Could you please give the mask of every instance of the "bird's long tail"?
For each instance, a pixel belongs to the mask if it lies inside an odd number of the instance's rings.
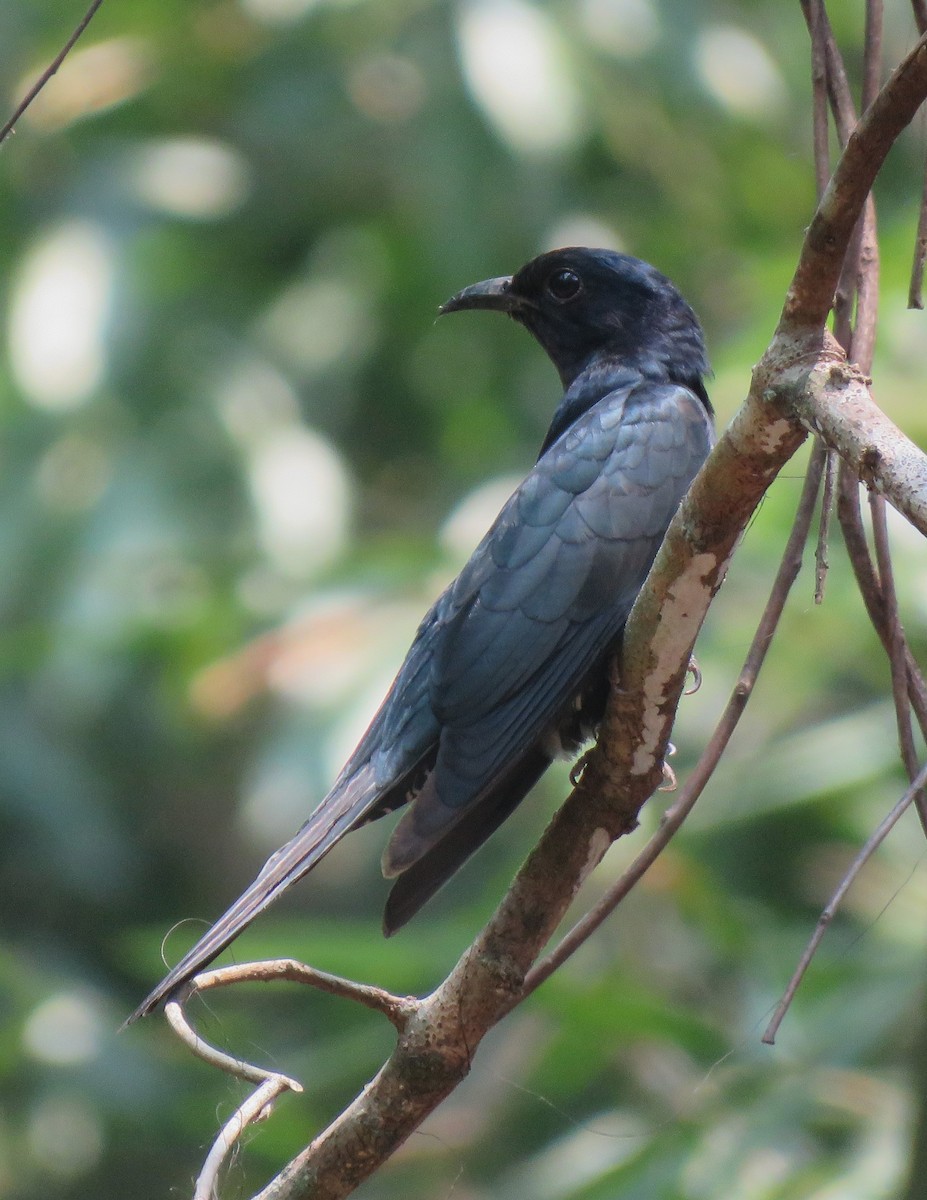
[[[227,911],[165,977],[126,1021],[126,1025],[149,1013],[210,962],[289,886],[310,871],[346,833],[363,822],[382,795],[382,786],[376,786],[371,768],[365,767],[338,783],[292,839],[270,857],[255,880]]]

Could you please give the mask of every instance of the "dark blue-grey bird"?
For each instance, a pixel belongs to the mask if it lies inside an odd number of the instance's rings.
[[[712,411],[703,381],[709,368],[702,332],[694,312],[667,278],[640,260],[608,250],[569,247],[539,256],[514,275],[467,286],[440,310],[489,309],[507,313],[531,332],[554,362],[565,389],[534,468],[512,495],[462,571],[423,619],[405,661],[371,724],[330,791],[297,834],[270,858],[254,882],[144,1001],[132,1018],[148,1013],[210,961],[287,888],[308,872],[347,833],[408,803],[382,855],[384,875],[397,878],[387,901],[383,931],[393,933],[415,913],[511,813],[558,753],[573,753],[593,734],[605,708],[608,664],[669,523],[712,443]]]

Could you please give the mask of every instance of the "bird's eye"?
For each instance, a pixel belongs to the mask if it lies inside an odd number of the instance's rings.
[[[550,295],[557,301],[564,302],[574,298],[582,288],[582,283],[578,275],[572,270],[564,268],[553,272],[547,281],[546,287]]]

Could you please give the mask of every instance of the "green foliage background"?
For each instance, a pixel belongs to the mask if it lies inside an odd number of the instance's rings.
[[[185,1055],[159,1020],[114,1032],[159,974],[162,937],[181,918],[216,916],[321,795],[396,667],[419,614],[463,558],[540,442],[559,389],[544,356],[515,325],[471,313],[434,325],[437,304],[469,281],[510,271],[551,243],[609,238],[671,274],[705,319],[720,423],[731,415],[770,335],[813,203],[806,37],[798,5],[648,0],[452,3],[433,0],[110,0],[35,112],[0,151],[0,303],[6,336],[0,389],[0,1196],[79,1200],[186,1194],[219,1120],[235,1106],[240,1088]],[[360,1196],[469,1200],[875,1200],[904,1193],[921,1105],[925,875],[918,825],[908,820],[868,867],[820,952],[774,1050],[758,1038],[824,901],[858,846],[901,791],[886,668],[835,544],[825,606],[816,609],[804,574],[742,728],[686,831],[604,930],[480,1049],[471,1078]],[[360,832],[233,948],[238,958],[285,954],[406,993],[430,990],[473,937],[568,784],[556,773],[414,925],[387,944],[379,937],[381,828]],[[249,1193],[357,1092],[390,1049],[389,1031],[372,1015],[312,993],[255,991],[212,1000],[201,1027],[215,1041],[302,1078],[307,1088],[248,1139],[227,1195]],[[698,646],[705,685],[681,706],[675,767],[683,777],[712,729],[750,639],[799,495],[800,463],[770,490]],[[884,258],[877,397],[914,439],[927,437],[925,318],[903,310],[924,143],[916,129],[894,153],[878,189]],[[0,6],[0,80],[7,109],[71,31],[79,9],[33,0]],[[925,548],[899,524],[895,531],[907,632],[925,650]],[[641,832],[613,851],[588,887],[594,897],[637,850],[666,797],[655,799]],[[545,52],[554,104],[511,122]],[[887,54],[897,57],[913,35],[907,6],[888,5]],[[859,48],[860,14],[840,7],[838,32],[852,63]],[[172,962],[203,926],[188,923],[163,943]]]

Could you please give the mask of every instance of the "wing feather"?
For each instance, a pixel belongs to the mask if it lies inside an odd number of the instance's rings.
[[[638,385],[606,396],[551,447],[502,513],[472,562],[474,585],[465,605],[449,620],[436,647],[430,683],[433,709],[441,725],[435,769],[427,787],[398,825],[385,857],[390,874],[402,871],[431,850],[493,786],[500,774],[522,759],[564,715],[593,670],[615,645],[673,514],[710,447],[711,429],[704,407],[687,388],[639,380]],[[546,515],[551,523],[532,526],[530,538],[512,532],[512,509],[521,516]],[[455,586],[459,598],[466,594],[467,567]],[[481,558],[489,556],[496,569],[486,574]]]

